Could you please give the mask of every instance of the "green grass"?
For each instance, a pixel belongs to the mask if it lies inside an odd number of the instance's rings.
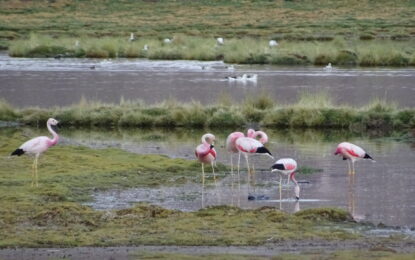
[[[280,105],[269,97],[260,94],[257,98],[248,98],[242,104],[234,105],[221,101],[217,104],[204,106],[197,102],[183,104],[176,101],[170,100],[157,104],[147,105],[139,101],[122,101],[117,105],[82,99],[79,103],[68,107],[58,107],[46,109],[32,108],[17,109],[10,106],[4,101],[0,101],[0,121],[17,121],[24,124],[33,125],[44,124],[49,117],[57,118],[63,126],[80,126],[93,127],[97,126],[114,127],[163,127],[167,128],[178,127],[192,128],[217,127],[238,127],[255,124],[262,127],[275,128],[287,127],[292,128],[329,128],[360,129],[409,129],[415,127],[415,110],[411,108],[400,108],[395,105],[376,99],[371,103],[363,107],[335,106],[326,92],[313,93],[305,92],[300,94],[298,101],[294,104]]]
[[[31,31],[54,36],[91,36],[95,37],[112,36],[123,36],[127,39],[131,31],[140,37],[154,37],[158,38],[171,37],[175,33],[196,36],[222,37],[229,38],[250,37],[273,38],[278,40],[291,39],[309,41],[323,41],[332,39],[338,36],[356,36],[364,39],[379,38],[388,38],[400,41],[413,36],[413,11],[415,7],[411,0],[387,1],[354,0],[340,1],[318,0],[286,1],[250,0],[238,1],[224,0],[214,1],[210,0],[196,1],[123,1],[111,0],[73,1],[65,0],[49,1],[45,0],[35,1],[18,1],[8,0],[0,2],[0,39],[13,39],[27,36]]]
[[[63,0],[49,1],[45,0],[28,1],[0,0],[0,49],[9,48],[11,56],[42,57],[63,54],[73,57],[147,57],[153,59],[193,59],[206,60],[223,59],[227,62],[235,63],[276,64],[328,64],[374,66],[406,66],[415,64],[414,45],[413,41],[415,20],[413,15],[415,8],[412,0],[387,1],[355,0],[337,1],[321,0],[281,1],[255,0],[234,1],[230,0],[176,1],[125,1],[109,0],[75,1]],[[271,38],[280,41],[278,48],[270,50],[267,43]],[[215,37],[225,37],[225,45],[220,48],[215,47]],[[162,38],[174,38],[174,45],[162,44]],[[131,32],[136,34],[138,41],[131,43],[127,42]],[[145,43],[150,45],[150,52],[141,51]],[[75,39],[80,41],[80,47],[74,48]],[[33,33],[40,42],[34,45]],[[44,37],[51,37],[52,40],[40,40]]]
[[[295,41],[285,40],[281,41],[278,47],[268,48],[268,39],[254,38],[228,38],[223,46],[217,46],[214,38],[206,38],[192,36],[178,35],[174,36],[172,44],[164,44],[161,39],[149,38],[141,38],[137,41],[131,42],[124,38],[104,37],[99,39],[95,38],[53,38],[32,33],[28,39],[14,41],[10,43],[9,55],[16,57],[53,57],[60,54],[66,57],[113,58],[121,57],[178,60],[223,60],[228,63],[255,64],[302,65],[324,65],[330,62],[334,65],[390,66],[403,66],[414,65],[415,53],[415,41],[394,42],[390,40],[383,40],[363,41],[356,39],[350,39],[346,40],[342,37],[338,37],[331,41],[318,42],[312,41]],[[143,50],[145,44],[149,46],[149,51]],[[80,45],[74,45],[77,40]]]

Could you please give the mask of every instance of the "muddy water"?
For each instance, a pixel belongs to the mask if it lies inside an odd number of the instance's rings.
[[[415,93],[415,69],[357,68],[335,68],[329,72],[320,67],[293,67],[228,65],[221,62],[178,61],[151,61],[140,59],[99,60],[93,59],[40,59],[10,58],[4,52],[0,57],[0,96],[13,105],[22,107],[33,106],[49,107],[58,105],[62,106],[77,103],[82,97],[107,102],[118,103],[122,97],[127,100],[141,99],[151,104],[170,98],[185,102],[197,100],[205,104],[217,102],[225,93],[236,102],[244,100],[247,95],[255,95],[266,93],[280,103],[294,102],[299,92],[327,90],[337,104],[364,105],[377,97],[398,103],[401,106],[415,107],[414,97]],[[257,82],[229,82],[225,77],[242,75],[244,73],[259,75]]]
[[[284,177],[281,198],[278,189],[278,175],[270,173],[269,168],[274,161],[268,157],[256,156],[250,158],[250,163],[255,165],[256,173],[255,178],[248,179],[245,161],[242,161],[240,180],[229,172],[216,172],[219,180],[215,186],[210,168],[206,167],[207,179],[206,184],[203,188],[200,183],[189,183],[172,187],[142,188],[123,190],[113,190],[95,193],[93,201],[88,204],[94,208],[101,210],[131,207],[136,202],[148,202],[172,209],[190,211],[211,205],[227,204],[247,208],[257,208],[263,206],[273,206],[292,213],[301,209],[320,207],[339,207],[349,210],[357,220],[392,225],[415,227],[415,203],[413,196],[415,189],[415,172],[414,168],[415,152],[414,137],[410,134],[398,134],[360,133],[354,135],[346,131],[318,131],[312,130],[290,131],[266,130],[271,141],[267,146],[276,158],[287,157],[294,157],[299,165],[323,170],[312,174],[298,174],[297,178],[301,183],[301,200],[295,203],[293,185],[287,186]],[[193,151],[204,131],[184,130],[171,131],[163,130],[123,130],[113,131],[62,129],[62,144],[70,144],[83,145],[95,148],[116,147],[130,152],[163,154],[176,158],[194,159]],[[347,173],[347,163],[333,154],[336,145],[345,139],[363,147],[377,162],[359,161],[356,165],[356,173],[354,181]],[[216,148],[218,153],[218,162],[230,164],[229,155],[225,152],[224,143],[226,136],[231,130],[214,130],[209,130],[217,136]],[[23,134],[30,136],[41,134],[38,130],[24,129]],[[248,200],[249,194],[262,200]],[[236,155],[234,161],[238,160]]]

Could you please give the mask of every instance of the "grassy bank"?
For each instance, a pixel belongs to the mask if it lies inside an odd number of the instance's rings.
[[[76,1],[60,0],[50,1],[44,0],[34,1],[0,0],[0,39],[6,46],[8,40],[26,37],[31,31],[55,37],[68,36],[90,36],[95,37],[114,36],[128,37],[131,32],[140,37],[172,37],[175,32],[188,35],[232,38],[239,37],[257,37],[280,40],[330,40],[337,36],[351,36],[362,39],[385,38],[396,40],[404,40],[414,36],[414,4],[411,0],[388,1],[353,0],[339,1],[320,0],[282,1],[255,0],[234,1],[230,0],[176,1],[129,1],[107,0]]]
[[[179,103],[173,100],[169,100],[159,104],[147,105],[142,102],[122,101],[118,105],[82,100],[78,104],[68,107],[57,107],[48,109],[34,108],[17,109],[10,106],[4,101],[0,103],[0,120],[7,121],[17,121],[30,125],[43,125],[49,117],[57,118],[64,126],[149,127],[186,127],[193,128],[216,127],[239,127],[247,125],[258,125],[262,127],[275,128],[287,127],[296,128],[334,128],[357,129],[400,129],[405,128],[409,129],[415,127],[415,110],[411,108],[400,108],[377,99],[367,106],[362,107],[336,106],[331,103],[330,98],[325,92],[311,94],[302,92],[297,103],[288,105],[280,105],[270,98],[263,95],[256,98],[246,99],[243,103],[235,105],[231,100],[225,100],[219,104],[204,106],[197,102],[186,104]]]
[[[296,240],[318,240],[337,241],[365,239],[361,234],[347,230],[358,225],[352,222],[351,216],[346,211],[335,209],[310,209],[301,211],[295,214],[289,214],[267,207],[255,210],[242,210],[234,207],[222,206],[203,209],[196,212],[184,212],[169,210],[146,204],[138,204],[131,208],[119,210],[97,211],[80,204],[91,199],[91,195],[94,191],[115,188],[165,186],[178,185],[188,182],[201,182],[199,169],[200,165],[196,162],[156,155],[138,155],[115,149],[92,150],[88,148],[59,145],[51,149],[40,160],[38,188],[30,188],[30,172],[31,158],[0,156],[0,247],[47,247],[143,245],[255,245]],[[0,136],[0,154],[8,154],[26,138],[20,132],[10,136]],[[392,241],[397,242],[396,238],[386,238],[378,241]],[[213,180],[209,179],[207,184],[211,185]]]
[[[296,41],[284,40],[279,42],[279,46],[269,48],[267,39],[243,38],[237,38],[225,39],[225,44],[218,46],[214,38],[193,37],[181,35],[176,35],[171,43],[166,44],[161,39],[151,38],[141,38],[130,43],[127,38],[113,38],[109,37],[101,38],[54,38],[32,34],[28,39],[10,42],[9,55],[16,57],[54,57],[59,55],[66,57],[113,58],[121,57],[178,60],[223,60],[228,63],[253,64],[300,65],[325,65],[329,63],[335,65],[386,66],[402,66],[415,65],[415,40],[410,40],[397,42],[392,40],[376,40],[364,41],[357,39],[346,39],[342,36],[330,41]],[[144,45],[148,45],[148,50],[144,50]]]

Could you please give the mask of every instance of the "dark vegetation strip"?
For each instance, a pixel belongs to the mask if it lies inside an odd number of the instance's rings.
[[[170,100],[159,104],[147,105],[141,102],[135,102],[123,101],[118,105],[83,100],[78,104],[67,107],[58,107],[46,109],[38,108],[31,108],[17,109],[10,106],[4,101],[0,103],[0,121],[16,121],[29,125],[44,124],[49,117],[57,118],[63,125],[72,126],[141,127],[164,127],[168,128],[181,127],[199,128],[210,127],[240,127],[248,125],[257,125],[270,128],[290,127],[295,128],[329,128],[362,129],[409,129],[415,127],[415,108],[400,108],[377,99],[367,106],[358,108],[343,106],[333,106],[328,95],[324,93],[311,94],[303,92],[296,104],[286,105],[277,105],[271,98],[264,96],[248,99],[239,105],[232,105],[230,100],[225,100],[220,104],[204,106],[197,102],[185,104]]]

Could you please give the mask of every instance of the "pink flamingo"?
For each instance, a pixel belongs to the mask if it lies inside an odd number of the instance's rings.
[[[208,133],[203,135],[201,139],[202,143],[202,144],[198,145],[195,151],[195,154],[197,158],[201,163],[202,167],[203,185],[204,183],[204,164],[211,164],[213,174],[215,183],[216,183],[216,179],[214,169],[214,163],[216,159],[216,152],[214,148],[215,135]]]
[[[226,142],[226,150],[230,153],[231,163],[231,172],[233,175],[233,158],[232,154],[235,153],[239,153],[239,157],[240,155],[238,148],[237,150],[236,144],[236,140],[241,137],[245,137],[245,135],[241,132],[233,132],[227,137]],[[253,129],[248,129],[247,133],[247,137],[249,137],[253,138],[255,134],[255,130]],[[239,162],[238,164],[238,175],[239,173]]]
[[[345,160],[350,160],[352,163],[352,167],[350,166],[350,162],[348,161],[348,168],[349,170],[348,174],[355,174],[355,167],[354,165],[355,161],[362,159],[369,159],[374,161],[372,157],[368,154],[360,147],[351,143],[347,142],[343,142],[338,145],[334,155],[338,155],[344,158],[342,159]]]
[[[59,137],[57,133],[51,128],[57,125],[59,121],[50,117],[47,121],[47,128],[53,137],[52,139],[48,137],[44,136],[40,136],[29,140],[24,143],[17,149],[11,153],[11,156],[15,155],[20,156],[25,153],[30,155],[34,155],[35,158],[32,167],[33,172],[32,173],[32,181],[31,186],[33,187],[34,183],[36,183],[36,187],[38,187],[38,175],[37,171],[38,161],[39,156],[49,148],[57,144]]]
[[[251,136],[253,137],[241,137],[237,139],[235,143],[237,148],[239,152],[244,154],[246,161],[247,165],[248,173],[250,173],[250,170],[248,158],[248,154],[253,154],[255,153],[264,154],[272,158],[273,158],[272,154],[270,152],[267,148],[264,147],[263,143],[267,143],[268,139],[267,135],[264,132],[260,131],[255,131],[255,133]],[[261,135],[261,137],[260,141],[256,140],[255,138],[260,135]],[[238,167],[240,162],[238,160]]]
[[[295,172],[297,168],[297,163],[294,159],[290,158],[283,158],[278,160],[271,166],[272,172],[279,172],[280,174],[279,188],[280,196],[281,199],[282,182],[282,177],[281,173],[288,176],[288,184],[291,179],[295,185],[294,189],[295,193],[295,197],[297,201],[300,199],[300,188],[295,178]]]

